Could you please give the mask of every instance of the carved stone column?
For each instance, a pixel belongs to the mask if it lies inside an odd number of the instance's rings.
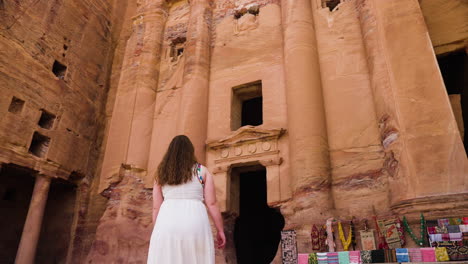
[[[370,72],[376,110],[380,123],[382,144],[386,153],[385,168],[389,175],[392,209],[397,212],[405,213],[425,211],[429,211],[425,206],[434,207],[440,195],[456,193],[458,197],[467,190],[466,176],[468,172],[468,164],[463,146],[444,86],[418,0],[394,0],[390,1],[370,0],[357,0],[358,8]],[[439,205],[438,210],[451,207],[451,199],[447,198]]]
[[[310,0],[282,0],[283,11],[284,51],[286,87],[286,95],[288,111],[289,157],[290,171],[292,178],[292,188],[295,193],[307,190],[311,199],[315,201],[320,209],[330,208],[332,204],[330,196],[330,184],[328,144],[324,105],[316,39],[313,20],[313,14]],[[318,215],[320,210],[314,210]]]
[[[159,77],[159,70],[164,28],[167,15],[165,0],[144,0],[139,3],[136,15],[133,19],[133,33],[127,43],[120,79],[108,135],[101,175],[101,181],[100,190],[106,187],[118,173],[122,163],[140,170],[146,170],[147,168],[153,125],[154,108]]]
[[[41,175],[36,175],[35,184],[29,208],[22,234],[15,262],[17,264],[30,264],[34,263],[35,256],[41,228],[43,216],[47,200],[51,179]]]
[[[210,51],[211,37],[210,26],[212,13],[211,4],[211,0],[190,0],[190,15],[188,24],[186,45],[184,53],[185,59],[182,96],[178,119],[177,130],[179,134],[184,134],[188,136],[194,144],[196,155],[200,162],[204,163],[205,159],[205,143],[207,135],[208,103],[209,78],[210,74]]]

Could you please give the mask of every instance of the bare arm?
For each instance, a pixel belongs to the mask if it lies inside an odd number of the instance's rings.
[[[206,205],[209,213],[214,223],[217,230],[218,244],[218,248],[223,248],[225,244],[225,237],[224,233],[223,220],[219,208],[217,204],[216,194],[213,177],[209,171],[204,167],[203,174],[203,178],[205,179],[204,196]]]
[[[153,186],[153,201],[152,216],[153,224],[155,223],[159,212],[160,207],[164,199],[162,193],[161,186],[155,182]]]

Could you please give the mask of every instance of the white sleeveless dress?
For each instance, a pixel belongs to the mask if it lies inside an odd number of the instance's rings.
[[[194,174],[192,178],[193,179],[184,184],[174,186],[166,185],[162,187],[162,191],[164,200],[160,208],[152,234],[150,242],[147,264],[215,264],[213,237],[206,208],[203,202],[203,187]],[[202,166],[202,170],[207,169]]]

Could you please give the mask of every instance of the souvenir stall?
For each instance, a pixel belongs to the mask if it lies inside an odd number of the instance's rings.
[[[294,230],[282,231],[282,258],[283,264],[352,264],[375,263],[430,262],[461,261],[468,261],[468,217],[427,220],[420,214],[420,230],[413,230],[405,217],[401,219],[395,216],[385,218],[359,219],[354,217],[350,220],[330,218],[324,223],[311,224],[311,243],[310,252],[297,252],[296,235]],[[406,247],[406,234],[418,247]],[[341,251],[337,250],[338,244]]]

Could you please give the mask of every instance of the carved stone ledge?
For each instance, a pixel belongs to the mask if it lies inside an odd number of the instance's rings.
[[[278,156],[279,152],[278,147],[278,139],[285,133],[285,129],[262,129],[251,126],[246,126],[241,128],[228,137],[220,140],[208,142],[207,145],[208,151],[216,151],[217,153],[215,161],[216,164],[225,163],[232,163],[241,160],[255,159],[260,160],[271,160],[271,162],[264,161],[264,162],[273,164],[277,163],[281,163],[280,158]],[[263,157],[272,155],[274,156],[267,159]]]

